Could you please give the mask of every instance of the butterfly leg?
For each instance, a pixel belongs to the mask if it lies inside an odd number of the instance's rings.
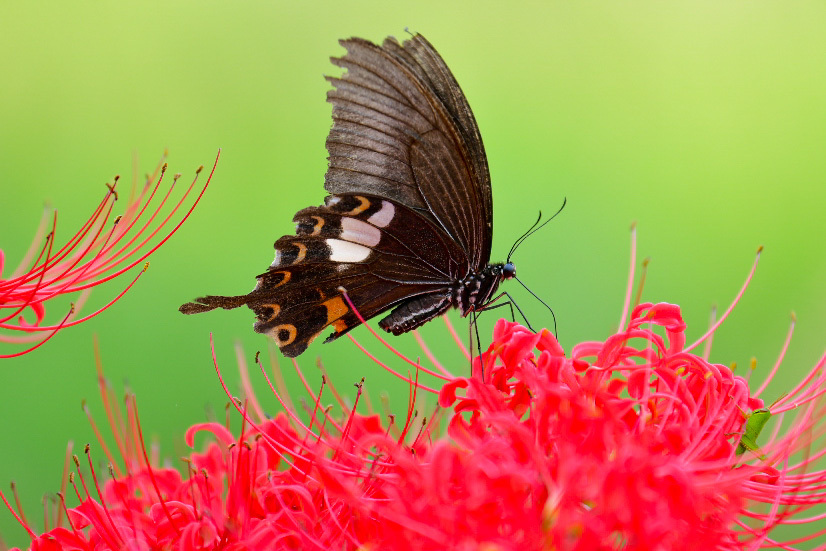
[[[511,319],[515,321],[514,307],[515,303],[507,292],[502,292],[482,306],[469,312],[471,320],[469,326],[469,348],[471,351],[471,370],[473,363],[473,340],[471,330],[475,331],[477,349],[479,353],[482,379],[484,380],[485,372],[485,367],[481,349],[481,341],[478,326],[478,314],[483,311],[496,309],[505,306],[509,306],[511,311]],[[509,299],[507,301],[496,304],[492,304],[505,296]],[[518,305],[515,306],[524,319],[525,317]],[[533,331],[526,319],[525,320],[526,324]]]
[[[482,379],[484,382],[485,372],[485,368],[481,348],[481,341],[478,328],[477,315],[475,311],[471,311],[470,314],[469,332],[468,339],[470,354],[471,373],[472,373],[473,361],[473,353],[474,349],[473,345],[472,330],[475,330],[476,342],[476,350],[478,350],[480,360],[481,374]]]
[[[535,332],[521,309],[513,298],[505,290],[476,310],[478,312],[491,310],[505,306],[510,306],[512,320],[515,321],[514,306],[525,322],[529,330]],[[496,304],[492,304],[503,297],[507,297],[507,301]]]
[[[501,297],[501,294],[500,297],[497,297],[491,301],[487,304],[477,309],[477,312],[488,311],[496,309],[501,307],[508,306],[510,307],[511,318],[515,323],[515,314],[512,301],[507,301],[497,304],[490,304],[495,300]]]

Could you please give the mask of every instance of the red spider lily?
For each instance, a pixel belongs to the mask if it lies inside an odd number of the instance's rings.
[[[32,245],[18,266],[8,278],[3,278],[4,254],[0,249],[0,342],[10,345],[36,344],[20,351],[0,353],[0,359],[26,354],[43,345],[61,329],[79,324],[97,315],[117,302],[134,284],[147,267],[148,263],[117,296],[101,308],[81,318],[76,316],[92,288],[124,274],[142,262],[173,235],[192,212],[208,186],[218,161],[218,157],[203,187],[191,205],[175,224],[176,216],[192,191],[203,167],[199,168],[191,184],[165,217],[160,216],[181,174],[176,174],[166,193],[159,191],[166,175],[167,164],[159,165],[138,194],[133,193],[122,215],[109,222],[117,198],[117,177],[91,216],[63,247],[56,250],[57,212],[44,214]],[[62,296],[78,296],[60,322],[46,324],[46,302]],[[160,232],[172,224],[176,225],[159,237]],[[50,223],[52,228],[43,238]]]
[[[453,377],[423,348],[445,381],[438,393],[440,408],[429,420],[414,418],[415,395],[428,389],[414,377],[404,424],[384,423],[379,415],[357,413],[362,384],[351,407],[332,388],[340,413],[334,414],[304,380],[312,407],[299,414],[278,382],[268,385],[284,410],[269,419],[253,394],[242,355],[238,354],[246,399],[233,401],[244,422],[238,435],[217,422],[191,426],[185,439],[193,447],[196,432],[212,433],[214,441],[186,458],[186,475],[161,466],[146,453],[134,398],[128,399],[126,416],[114,409],[112,392],[104,385],[102,395],[124,468],[113,467],[113,478],[100,486],[89,459],[92,476],[71,480],[80,505],[70,508],[60,499],[69,520],[38,535],[22,519],[32,538],[31,549],[509,549],[795,549],[800,542],[824,544],[823,516],[812,512],[812,507],[826,503],[826,471],[815,468],[825,451],[814,447],[825,431],[826,354],[797,386],[770,407],[773,427],[759,438],[752,418],[765,408],[760,393],[729,369],[691,351],[710,338],[728,312],[699,341],[686,346],[686,326],[676,305],[648,303],[625,309],[623,329],[605,340],[578,344],[567,354],[547,329],[534,334],[518,324],[501,320],[495,326],[492,345],[474,361],[473,377]],[[792,541],[776,542],[773,529],[783,524],[800,526],[804,535]],[[778,372],[792,331],[769,377]],[[113,466],[119,463],[100,440]],[[450,416],[443,431],[439,419]]]

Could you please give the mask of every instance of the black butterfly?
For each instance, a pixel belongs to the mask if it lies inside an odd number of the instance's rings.
[[[205,296],[180,307],[184,314],[248,305],[258,317],[254,331],[271,334],[285,356],[296,357],[329,325],[334,331],[325,342],[336,339],[361,323],[341,294],[344,289],[363,318],[368,320],[393,306],[393,311],[378,323],[383,329],[396,335],[412,330],[455,306],[464,317],[489,305],[501,281],[516,276],[513,263],[489,264],[492,236],[492,198],[490,176],[482,140],[472,112],[456,80],[433,46],[419,34],[401,43],[391,36],[380,46],[358,37],[341,41],[348,54],[330,61],[346,70],[341,78],[327,77],[334,87],[326,97],[333,105],[333,126],[327,139],[329,164],[324,187],[330,193],[323,206],[306,208],[295,214],[296,233],[276,240],[276,258],[249,295],[237,296]]]

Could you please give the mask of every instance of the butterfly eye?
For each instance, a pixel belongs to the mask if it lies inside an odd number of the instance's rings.
[[[503,279],[509,279],[514,278],[516,274],[515,267],[513,263],[507,262],[503,267],[502,275]]]

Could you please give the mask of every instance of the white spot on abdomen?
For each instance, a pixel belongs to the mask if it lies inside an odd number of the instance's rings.
[[[376,212],[368,218],[368,222],[381,228],[387,227],[392,220],[395,214],[395,208],[393,204],[382,199],[382,206],[380,210]]]
[[[341,230],[340,238],[344,240],[368,246],[373,247],[379,243],[381,236],[381,232],[374,226],[360,220],[344,216],[341,220]]]
[[[364,260],[369,256],[371,249],[367,247],[348,241],[336,239],[325,239],[326,243],[330,248],[331,251],[330,260],[336,262],[360,262]]]

